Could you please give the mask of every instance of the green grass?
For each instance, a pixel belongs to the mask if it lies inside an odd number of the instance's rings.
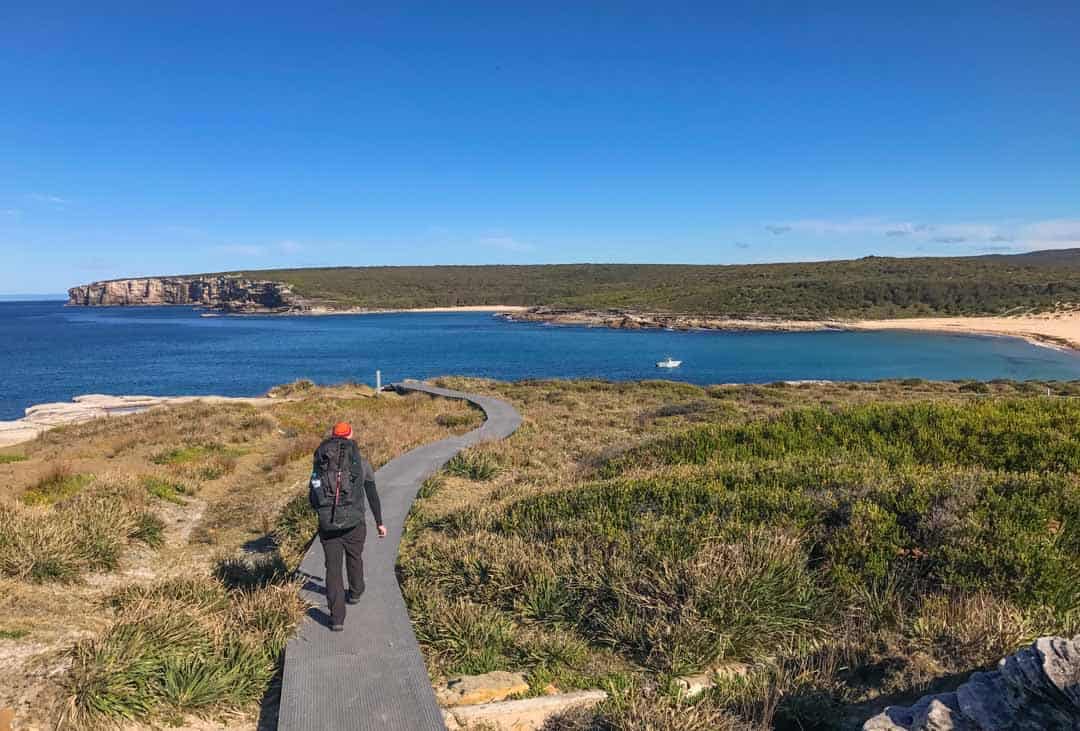
[[[1074,472],[1080,468],[1080,435],[1075,426],[1080,418],[1080,400],[1064,399],[1045,401],[1031,400],[983,401],[960,405],[947,405],[929,402],[915,405],[873,404],[837,412],[824,409],[809,409],[786,412],[776,419],[735,426],[708,425],[676,434],[633,450],[609,463],[604,474],[611,477],[625,468],[655,465],[701,464],[716,459],[774,459],[792,455],[809,458],[879,459],[891,465],[973,465],[1000,470]]]
[[[7,464],[25,461],[28,457],[21,454],[0,454],[0,464]]]
[[[23,629],[12,630],[6,629],[0,629],[0,640],[20,640],[30,636],[30,631]]]
[[[918,695],[942,676],[983,667],[1039,634],[1073,634],[1080,629],[1080,402],[1074,399],[974,398],[958,383],[964,402],[869,403],[839,408],[792,408],[770,399],[771,416],[754,416],[758,401],[728,398],[774,391],[794,401],[803,389],[769,387],[715,392],[737,409],[716,412],[698,404],[700,392],[683,395],[689,401],[644,412],[663,419],[635,446],[590,462],[594,468],[540,492],[504,490],[496,500],[429,517],[420,498],[401,561],[402,587],[433,674],[524,669],[538,682],[557,677],[600,686],[606,672],[621,669],[644,681],[570,728],[683,728],[678,715],[699,713],[717,728],[834,728],[847,705],[890,693]],[[730,662],[749,663],[755,675],[688,705],[656,694],[664,679]],[[537,654],[527,648],[556,639],[579,652]],[[693,425],[700,417],[721,421]]]
[[[65,467],[59,465],[36,483],[23,494],[22,501],[28,505],[50,505],[74,496],[92,482],[94,478],[93,474],[73,473]]]
[[[185,504],[185,497],[189,495],[191,491],[189,487],[181,482],[154,476],[145,476],[142,481],[143,486],[150,495],[169,502],[180,505]]]

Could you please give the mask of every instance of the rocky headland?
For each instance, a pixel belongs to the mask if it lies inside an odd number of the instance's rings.
[[[312,306],[283,282],[221,276],[163,277],[125,279],[96,282],[69,288],[68,304],[82,306],[137,306],[178,305],[201,306],[212,310],[231,313],[275,313],[307,311]]]

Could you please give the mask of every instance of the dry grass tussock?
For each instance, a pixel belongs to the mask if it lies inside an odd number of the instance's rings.
[[[20,459],[2,465],[11,482],[0,497],[0,705],[16,708],[16,725],[53,726],[63,710],[64,724],[85,728],[173,724],[192,714],[214,717],[224,713],[249,722],[274,673],[279,652],[303,610],[288,576],[303,544],[314,532],[307,503],[292,516],[295,541],[274,542],[274,531],[284,510],[303,490],[315,446],[335,421],[352,421],[363,450],[377,466],[413,446],[471,428],[481,420],[476,411],[460,403],[421,396],[372,396],[364,386],[302,388],[263,406],[194,403],[60,428],[21,448]]]
[[[1080,627],[1080,408],[1077,383],[956,383],[902,382],[699,387],[665,382],[618,384],[592,381],[500,383],[448,377],[441,385],[489,393],[514,401],[526,418],[522,429],[507,441],[469,450],[426,484],[410,518],[401,561],[404,592],[433,677],[493,670],[525,670],[534,694],[545,688],[613,687],[611,702],[561,728],[851,728],[881,705],[949,686],[955,676],[986,666],[1038,634],[1076,632]],[[692,703],[678,697],[670,678],[735,663],[750,667],[747,678],[722,684]]]

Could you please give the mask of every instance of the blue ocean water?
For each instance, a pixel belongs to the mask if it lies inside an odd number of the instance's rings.
[[[258,395],[274,385],[305,377],[324,384],[351,380],[373,383],[377,367],[386,381],[449,374],[483,376],[501,379],[595,377],[616,380],[666,378],[701,384],[811,379],[858,380],[910,377],[933,379],[1080,379],[1080,355],[1034,346],[1019,339],[896,332],[738,333],[642,331],[577,328],[503,322],[486,313],[415,313],[314,317],[251,316],[206,318],[192,308],[69,308],[58,302],[0,302],[0,419],[19,418],[27,406],[88,393],[179,395],[203,394]],[[681,368],[667,372],[653,364],[668,354],[685,361]]]

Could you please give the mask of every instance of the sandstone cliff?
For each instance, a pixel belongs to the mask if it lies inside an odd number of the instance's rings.
[[[155,305],[187,305],[202,306],[218,311],[244,313],[305,311],[310,305],[281,282],[256,280],[219,276],[205,277],[141,278],[106,281],[77,286],[69,289],[68,305],[95,306]]]

